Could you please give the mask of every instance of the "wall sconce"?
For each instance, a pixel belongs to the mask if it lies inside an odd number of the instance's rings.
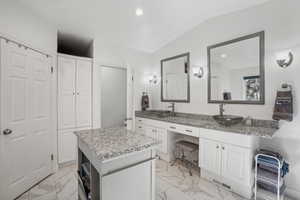
[[[193,74],[195,77],[202,78],[204,74],[204,70],[203,67],[194,67],[193,70]]]
[[[277,56],[276,60],[278,65],[283,68],[286,68],[291,65],[293,61],[293,57],[294,57],[291,51],[283,51],[285,52],[278,53]]]
[[[153,75],[149,77],[149,82],[150,84],[154,84],[154,85],[158,83],[158,77],[155,75]]]

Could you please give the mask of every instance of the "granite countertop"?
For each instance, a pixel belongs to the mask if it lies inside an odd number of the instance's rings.
[[[278,121],[270,120],[261,120],[253,119],[251,126],[242,123],[228,127],[220,125],[209,115],[188,114],[184,113],[176,113],[175,117],[170,116],[168,117],[160,117],[157,113],[149,111],[136,111],[135,114],[136,117],[146,118],[166,122],[179,124],[196,127],[216,130],[235,133],[240,134],[256,136],[266,138],[272,138],[275,133],[279,128]]]
[[[130,153],[137,152],[156,147],[159,143],[159,142],[149,137],[134,132],[126,129],[125,127],[113,127],[115,128],[99,129],[94,129],[78,131],[74,132],[74,133],[82,142],[86,144],[91,151],[96,154],[98,160],[101,162],[116,158]]]

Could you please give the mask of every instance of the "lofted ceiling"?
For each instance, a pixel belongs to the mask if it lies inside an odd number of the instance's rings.
[[[102,42],[108,42],[113,44],[148,52],[154,52],[175,39],[202,22],[210,18],[247,8],[267,2],[268,0],[14,0],[19,2],[31,10],[39,16],[56,25],[60,31],[73,34],[80,35],[84,37],[94,38]],[[134,11],[138,8],[143,8],[144,15],[137,17]]]

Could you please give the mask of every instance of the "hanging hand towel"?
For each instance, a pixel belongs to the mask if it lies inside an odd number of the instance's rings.
[[[283,120],[292,121],[293,119],[293,98],[292,91],[290,90],[286,91],[278,91],[277,94],[274,108],[273,119],[276,120]]]

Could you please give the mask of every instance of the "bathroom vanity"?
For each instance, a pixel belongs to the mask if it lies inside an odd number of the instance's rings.
[[[74,132],[78,140],[78,194],[80,200],[114,200],[118,199],[131,200],[155,200],[154,192],[155,164],[156,155],[155,150],[159,142],[153,139],[126,129],[121,127],[115,128],[88,130]]]
[[[159,112],[143,111],[136,111],[136,132],[155,138],[161,142],[158,149],[158,154],[163,160],[170,161],[174,159],[174,145],[177,139],[176,137],[178,134],[197,138],[199,145],[199,166],[201,169],[201,177],[214,181],[243,196],[250,199],[253,194],[253,160],[255,152],[259,147],[259,141],[261,137],[271,138],[279,127],[277,121],[257,120],[253,120],[252,126],[248,126],[242,123],[228,127],[223,126],[218,124],[211,116],[190,114],[176,113],[176,116],[162,116]]]

